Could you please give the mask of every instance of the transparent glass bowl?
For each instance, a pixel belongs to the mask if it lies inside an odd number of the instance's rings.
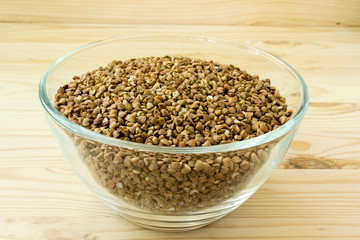
[[[39,88],[39,96],[49,124],[54,135],[71,165],[81,179],[102,201],[128,220],[147,228],[163,231],[182,231],[195,229],[208,224],[222,217],[239,206],[246,200],[264,183],[286,152],[306,111],[308,103],[308,91],[304,80],[291,66],[268,53],[256,48],[241,43],[208,37],[165,34],[161,35],[141,35],[117,38],[85,45],[65,55],[50,66],[41,80]],[[184,56],[209,60],[224,64],[233,64],[253,75],[257,74],[261,79],[270,78],[272,83],[287,100],[288,107],[295,111],[290,120],[280,127],[266,134],[248,140],[214,146],[198,147],[170,147],[149,145],[119,140],[93,132],[70,121],[54,108],[53,103],[57,89],[71,80],[74,75],[79,75],[106,65],[113,60],[121,60],[149,56],[166,56]]]

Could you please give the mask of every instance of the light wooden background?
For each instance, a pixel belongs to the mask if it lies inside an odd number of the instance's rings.
[[[360,0],[303,1],[259,0],[254,1],[216,0],[152,1],[138,0],[132,1],[46,0],[0,0],[0,239],[48,239],[65,240],[84,239],[88,240],[117,239],[350,239],[360,239],[360,25]],[[50,64],[67,52],[83,44],[107,38],[137,33],[149,33],[170,32],[207,35],[244,42],[263,49],[287,61],[300,72],[308,84],[310,91],[310,104],[308,112],[288,153],[277,169],[259,191],[242,206],[224,218],[207,227],[187,233],[160,233],[142,229],[120,218],[98,200],[80,181],[67,163],[51,135],[44,118],[37,94],[38,83],[43,73]]]

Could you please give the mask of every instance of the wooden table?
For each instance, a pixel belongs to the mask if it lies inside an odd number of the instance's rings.
[[[350,239],[360,239],[360,22],[360,0],[330,1],[240,1],[230,0],[138,1],[40,0],[0,0],[0,239],[52,239],[63,240],[84,239],[88,240],[117,239]],[[288,62],[300,72],[308,84],[310,91],[310,104],[308,112],[286,156],[272,175],[259,191],[239,208],[222,219],[204,228],[190,232],[173,234],[155,232],[135,226],[115,214],[90,192],[74,173],[60,151],[51,134],[44,118],[37,94],[38,83],[43,73],[50,64],[67,52],[86,43],[112,37],[138,33],[149,33],[170,32],[207,35],[244,42],[266,50]]]

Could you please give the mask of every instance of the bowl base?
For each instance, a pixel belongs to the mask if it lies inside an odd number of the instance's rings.
[[[250,188],[243,192],[240,196],[234,197],[213,207],[203,209],[199,211],[195,212],[184,213],[183,215],[163,215],[148,211],[143,210],[137,207],[132,206],[124,202],[120,202],[109,195],[105,195],[100,191],[90,185],[88,186],[103,203],[108,206],[125,219],[139,226],[156,231],[167,232],[182,232],[194,230],[210,224],[218,220],[240,206],[244,202],[251,197],[251,196],[257,189],[261,185],[251,188]]]
[[[134,216],[134,213],[129,214],[125,213],[121,210],[117,208],[113,205],[105,204],[115,210],[116,210],[119,215],[129,221],[141,227],[152,230],[156,231],[165,232],[182,232],[194,230],[203,227],[212,223],[220,219],[239,206],[235,206],[229,209],[218,211],[220,212],[214,212],[210,214],[206,214],[207,216],[202,216],[200,219],[199,216],[188,216],[190,217],[182,216],[163,216],[168,219],[160,219],[154,214],[152,219],[151,217],[147,218]]]
[[[183,232],[195,230],[202,227],[206,226],[218,220],[226,215],[226,214],[213,218],[205,220],[198,222],[193,222],[184,224],[183,222],[173,222],[169,223],[169,222],[166,223],[157,221],[153,221],[150,223],[146,222],[148,221],[135,220],[131,218],[121,214],[119,215],[123,217],[126,219],[130,222],[134,223],[134,224],[144,228],[147,229],[155,231],[164,232]],[[192,225],[187,225],[190,224]]]
[[[223,206],[220,208],[209,209],[205,212],[199,212],[191,214],[178,216],[164,215],[159,215],[147,212],[136,210],[132,210],[124,207],[112,201],[107,198],[103,198],[99,196],[103,201],[106,205],[113,209],[122,217],[135,224],[144,228],[156,231],[167,232],[182,232],[194,230],[210,224],[218,220],[237,208],[252,195],[248,193],[240,199],[238,198],[236,202],[230,203],[225,207]]]

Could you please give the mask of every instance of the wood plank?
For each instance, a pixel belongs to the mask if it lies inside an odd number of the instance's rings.
[[[360,170],[293,170],[287,169],[275,170],[265,184],[247,201],[240,207],[222,219],[204,228],[186,233],[162,233],[145,230],[130,223],[118,216],[96,198],[74,174],[70,168],[33,168],[16,167],[12,168],[0,168],[0,239],[25,239],[30,236],[35,239],[155,239],[223,239],[227,238],[240,239],[356,239],[360,237],[360,187]]]
[[[360,120],[360,113],[359,109],[353,111],[352,104],[341,104],[331,103],[324,107],[317,107],[311,104],[308,112],[287,154],[278,167],[281,168],[353,168],[360,169],[360,154],[359,156],[360,143],[359,138],[360,134],[359,129],[354,127]],[[4,109],[0,108],[0,167],[14,167],[20,165],[26,167],[39,167],[43,166],[56,167],[68,166],[49,129],[40,105],[35,95],[27,100],[10,100],[2,99],[3,103],[11,104],[13,109]],[[343,123],[333,127],[334,119],[338,119]],[[34,86],[33,92],[37,90]]]
[[[117,23],[122,24],[131,23],[137,24],[141,23],[154,24],[223,25],[281,26],[360,26],[360,5],[358,0],[328,1],[298,0],[294,1],[275,0],[270,2],[265,0],[246,1],[230,0],[219,1],[215,0],[205,0],[193,1],[189,0],[177,1],[156,0],[151,2],[144,0],[126,1],[106,0],[102,1],[72,0],[36,0],[32,1],[20,0],[15,1],[9,0],[0,0],[0,22],[7,22],[36,23],[42,22],[63,23]]]
[[[12,167],[21,164],[25,167],[37,166],[62,167],[67,165],[48,128],[37,97],[38,83],[43,73],[50,64],[65,53],[85,43],[111,37],[133,34],[137,32],[180,32],[190,34],[204,34],[248,43],[273,53],[293,65],[304,77],[310,87],[310,104],[308,112],[287,154],[278,168],[360,168],[360,135],[357,126],[360,121],[360,97],[358,93],[360,69],[357,65],[360,61],[360,28],[339,29],[335,28],[325,28],[299,27],[295,29],[284,27],[225,27],[220,29],[216,26],[176,26],[120,25],[50,24],[0,24],[0,83],[0,167]]]

